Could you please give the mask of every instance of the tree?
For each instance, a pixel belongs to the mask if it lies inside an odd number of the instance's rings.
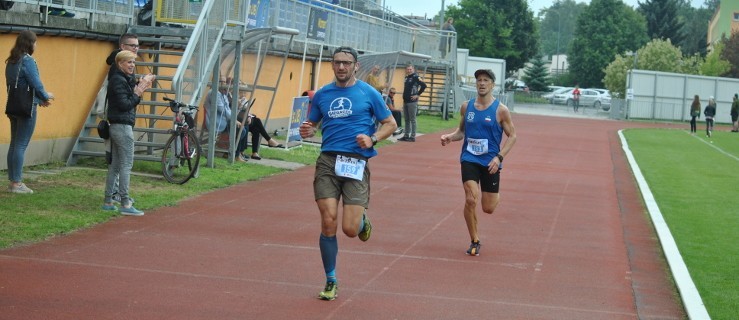
[[[640,1],[638,11],[643,14],[646,20],[647,32],[648,36],[652,39],[669,39],[674,43],[680,43],[684,37],[681,33],[684,24],[678,15],[678,0],[645,0],[645,3]]]
[[[707,32],[712,13],[709,9],[704,8],[698,9],[692,8],[689,3],[684,3],[679,10],[679,15],[683,18],[685,22],[682,29],[683,39],[675,44],[679,45],[684,55],[692,55],[697,53],[702,56],[705,56],[707,52]]]
[[[676,47],[669,40],[654,39],[636,52],[636,57],[630,56],[625,53],[616,55],[616,57],[604,70],[605,74],[604,81],[606,88],[613,92],[619,93],[623,96],[625,94],[626,82],[628,71],[633,69],[648,70],[677,73],[698,74],[698,69],[695,62],[695,57],[684,58],[680,49]]]
[[[730,65],[730,70],[722,75],[728,77],[735,78],[739,78],[739,32],[735,32],[727,39],[723,39],[721,43],[723,44],[722,50],[720,57],[724,60],[728,61]]]
[[[568,58],[570,62],[570,71],[576,78],[578,83],[584,87],[602,87],[605,67],[612,62],[617,53],[636,50],[649,40],[646,34],[646,24],[643,17],[619,0],[592,0],[590,5],[581,13],[577,20],[578,27],[575,33],[575,38],[569,50]]]
[[[546,67],[546,60],[542,57],[538,57],[530,61],[531,65],[524,70],[524,74],[521,79],[528,85],[530,91],[546,91],[547,87],[550,84],[549,73]]]
[[[469,49],[472,56],[487,57],[505,59],[508,73],[512,70],[516,70],[523,67],[524,63],[536,55],[539,49],[538,38],[530,36],[538,33],[537,27],[534,22],[533,15],[525,0],[460,0],[458,6],[450,5],[445,16],[454,18],[458,37],[458,47]]]
[[[722,54],[723,54],[726,43],[722,41],[715,45],[713,50],[706,56],[705,61],[700,67],[700,74],[703,75],[717,77],[723,76],[729,74],[732,68],[732,64],[728,61],[721,58]]]
[[[550,8],[542,9],[543,19],[540,15],[540,31],[541,53],[547,56],[566,52],[569,45],[572,41],[576,25],[576,20],[578,16],[584,9],[587,5],[583,3],[577,3],[573,0],[557,0]]]

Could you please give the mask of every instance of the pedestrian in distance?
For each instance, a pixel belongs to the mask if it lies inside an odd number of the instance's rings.
[[[406,76],[404,80],[403,103],[403,117],[405,118],[404,135],[397,141],[415,142],[416,130],[417,123],[416,120],[418,109],[418,100],[420,96],[425,90],[427,86],[415,71],[415,67],[410,64],[406,66]]]
[[[323,87],[314,94],[307,120],[300,125],[299,132],[302,138],[313,137],[320,121],[322,133],[321,152],[317,160],[313,184],[314,196],[321,218],[321,231],[319,239],[319,246],[326,278],[324,290],[320,292],[318,298],[324,300],[334,300],[338,295],[338,280],[336,270],[338,250],[337,232],[338,224],[339,200],[343,201],[341,224],[343,233],[351,238],[358,237],[362,241],[367,241],[371,237],[372,226],[367,214],[370,192],[370,170],[367,161],[378,154],[374,147],[380,141],[389,137],[397,127],[396,123],[379,92],[365,82],[356,79],[355,74],[359,67],[357,61],[357,51],[349,47],[339,47],[332,54],[332,65],[335,81]],[[376,131],[375,118],[382,124]]]
[[[144,212],[133,207],[129,194],[130,177],[134,159],[134,139],[133,130],[136,120],[136,109],[145,91],[150,88],[155,76],[148,73],[137,82],[134,75],[136,54],[131,51],[123,50],[118,53],[115,58],[115,65],[110,68],[108,75],[108,88],[106,93],[108,101],[108,116],[112,155],[112,161],[108,168],[104,198],[102,209],[106,211],[118,211],[121,215],[142,216]],[[116,181],[118,181],[118,192],[120,196],[120,209],[113,204],[113,194]]]
[[[474,74],[476,80],[477,96],[462,104],[460,110],[460,124],[453,133],[441,135],[441,145],[445,146],[454,141],[463,140],[460,160],[463,189],[465,193],[464,216],[471,242],[466,254],[476,256],[480,254],[481,245],[478,230],[477,204],[480,202],[485,213],[492,214],[500,202],[500,177],[502,169],[502,163],[517,141],[516,133],[509,109],[492,95],[495,84],[495,75],[491,69],[479,69]],[[507,137],[501,147],[504,133]]]
[[[691,119],[690,124],[691,134],[693,135],[696,133],[697,129],[697,124],[696,119],[701,117],[700,116],[701,110],[701,106],[700,99],[698,95],[695,95],[692,104],[691,102],[690,113]]]
[[[49,107],[54,97],[52,93],[45,91],[36,62],[32,57],[37,47],[37,37],[35,33],[29,30],[24,30],[19,33],[8,57],[5,61],[6,65],[5,74],[8,91],[11,86],[22,88],[30,88],[34,93],[32,101],[30,117],[13,114],[9,114],[6,108],[6,113],[10,122],[10,141],[7,156],[7,170],[9,182],[8,191],[12,193],[25,194],[32,194],[33,190],[26,186],[22,180],[23,168],[26,151],[36,126],[38,106]]]
[[[731,108],[730,113],[732,124],[732,128],[731,132],[739,132],[739,94],[735,94],[733,97],[733,100]]]
[[[439,48],[441,55],[441,57],[443,60],[452,48],[452,36],[454,32],[456,32],[454,25],[453,27],[454,19],[451,17],[449,17],[442,27],[443,32],[440,37],[440,43]]]
[[[714,119],[716,112],[716,104],[715,100],[713,96],[710,96],[709,99],[708,103],[705,109],[704,108],[704,113],[706,121],[706,133],[709,138],[712,136],[712,132],[714,125]]]
[[[578,85],[576,85],[572,92],[574,112],[578,112],[579,107],[579,103],[581,94],[581,92]]]

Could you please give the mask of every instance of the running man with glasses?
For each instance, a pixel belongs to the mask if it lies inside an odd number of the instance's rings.
[[[474,74],[476,79],[477,97],[462,104],[460,110],[460,125],[453,133],[441,135],[441,145],[445,146],[454,141],[463,140],[462,149],[460,158],[462,179],[465,195],[464,216],[471,242],[466,254],[473,256],[478,256],[480,252],[480,241],[477,229],[477,221],[476,208],[479,200],[482,204],[482,208],[485,213],[492,214],[500,201],[499,188],[503,160],[513,147],[517,139],[514,127],[509,109],[493,96],[492,92],[495,86],[495,76],[492,70],[486,69],[479,69]],[[502,147],[503,133],[508,137]]]
[[[357,61],[357,51],[349,47],[338,47],[333,54],[332,68],[335,76],[335,81],[323,87],[314,94],[307,120],[299,127],[301,138],[313,137],[321,121],[322,139],[321,153],[317,159],[313,184],[315,200],[321,216],[321,233],[319,239],[319,247],[326,277],[326,283],[323,291],[319,293],[319,300],[334,300],[338,295],[338,282],[336,272],[336,266],[338,251],[337,232],[338,224],[339,200],[343,201],[341,225],[343,233],[351,238],[357,237],[366,242],[371,236],[372,226],[366,212],[369,203],[370,189],[370,172],[367,160],[378,154],[374,147],[378,141],[388,138],[397,127],[397,125],[379,92],[367,83],[356,79],[355,74],[359,67]],[[382,125],[379,130],[375,130],[375,119],[379,120]]]

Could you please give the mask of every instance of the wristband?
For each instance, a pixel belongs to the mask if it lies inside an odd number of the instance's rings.
[[[501,154],[497,154],[496,156],[500,161],[502,163],[504,158]]]

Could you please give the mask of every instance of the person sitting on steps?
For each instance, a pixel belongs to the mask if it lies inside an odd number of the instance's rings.
[[[261,156],[259,155],[260,139],[262,136],[266,140],[269,147],[278,148],[283,148],[284,146],[271,137],[266,130],[261,119],[256,116],[255,114],[249,113],[246,122],[248,130],[252,135],[251,140],[252,153],[250,159],[261,160]],[[247,106],[248,101],[245,95],[245,91],[241,89],[245,85],[241,84],[239,93],[239,106]],[[243,117],[243,111],[239,115],[239,121],[241,121]],[[244,110],[244,107],[239,109]]]

